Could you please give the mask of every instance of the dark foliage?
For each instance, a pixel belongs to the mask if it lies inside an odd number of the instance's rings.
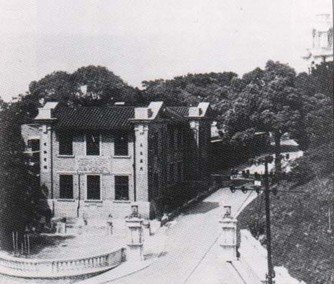
[[[327,283],[333,283],[334,277],[333,271],[334,259],[332,252],[329,248],[334,247],[334,239],[332,234],[328,233],[329,225],[333,228],[333,221],[329,222],[329,210],[333,216],[334,186],[334,174],[333,111],[332,107],[333,97],[332,87],[333,71],[333,63],[324,63],[309,74],[300,74],[298,80],[299,87],[304,96],[303,110],[305,114],[305,128],[309,138],[310,146],[302,157],[296,161],[292,171],[288,178],[288,182],[281,182],[278,189],[278,195],[272,198],[271,208],[272,216],[273,257],[275,265],[284,265],[292,275],[308,283],[322,284]],[[260,206],[259,197],[243,211],[239,217],[241,227],[250,229],[254,237],[264,233],[265,216],[264,206]]]
[[[193,105],[203,101],[211,102],[213,109],[220,110],[222,105],[228,94],[228,90],[231,83],[234,78],[237,78],[237,74],[231,72],[215,73],[211,73],[201,74],[191,74],[176,77],[170,80],[166,80],[160,79],[152,81],[143,81],[142,84],[144,88],[143,92],[143,96],[146,101],[155,100],[160,100],[164,101],[166,105]]]
[[[20,129],[20,124],[26,119],[24,113],[17,103],[10,105],[2,102],[0,109],[0,198],[1,202],[0,215],[0,221],[1,227],[0,231],[1,247],[5,249],[12,249],[11,232],[16,231],[23,233],[27,225],[33,223],[37,216],[37,205],[40,198],[39,185],[35,176],[30,173],[26,164],[27,160],[23,153],[24,149],[24,144],[21,138]]]
[[[41,99],[58,101],[63,104],[68,105],[81,105],[88,106],[92,105],[96,106],[100,105],[113,104],[116,102],[121,101],[131,104],[136,103],[140,98],[139,91],[129,86],[120,78],[106,68],[101,66],[94,66],[90,66],[82,67],[71,74],[61,71],[54,72],[46,76],[40,80],[31,82],[29,86],[29,93],[35,101]]]
[[[306,134],[305,127],[305,114],[302,109],[304,103],[301,91],[295,86],[296,76],[294,69],[284,64],[278,62],[268,61],[264,70],[258,68],[244,75],[239,83],[237,88],[232,89],[236,94],[229,110],[225,113],[224,122],[231,137],[235,139],[236,136],[247,140],[252,132],[259,131],[270,132],[273,134],[275,143],[275,153],[278,158],[281,152],[280,139],[285,132],[289,132],[295,138],[300,142],[304,142]],[[276,169],[280,170],[280,164],[279,159],[276,159]]]

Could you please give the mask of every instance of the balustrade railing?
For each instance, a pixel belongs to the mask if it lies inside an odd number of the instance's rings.
[[[65,277],[89,274],[100,272],[110,269],[117,266],[125,260],[125,248],[121,248],[117,250],[109,253],[100,255],[73,259],[55,259],[51,260],[24,259],[11,256],[0,252],[0,273],[11,276],[37,278],[50,278]]]

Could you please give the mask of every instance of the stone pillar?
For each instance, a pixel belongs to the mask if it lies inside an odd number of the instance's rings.
[[[52,145],[53,143],[54,135],[53,131],[51,127],[56,120],[53,115],[53,110],[57,107],[58,103],[56,102],[47,102],[42,108],[38,108],[38,114],[35,120],[40,126],[39,128],[41,140],[40,138],[40,179],[41,185],[45,184],[48,188],[49,192],[48,198],[54,199],[55,197],[53,191],[53,182],[52,163],[53,149]]]
[[[130,261],[142,261],[143,259],[143,232],[142,225],[143,219],[135,217],[131,218],[126,219],[126,224],[129,230],[129,234],[127,246],[127,259]]]
[[[142,261],[143,259],[143,220],[138,212],[138,205],[134,203],[131,207],[132,209],[132,213],[126,220],[126,224],[129,230],[128,232],[127,255],[127,259],[130,261]]]
[[[50,125],[44,124],[40,126],[39,130],[41,134],[40,135],[41,139],[40,140],[40,181],[41,185],[45,185],[48,189],[49,199],[53,199],[54,198],[52,190],[52,176],[51,172],[52,170],[52,166],[53,166],[51,162],[52,158],[52,130]]]
[[[191,179],[196,180],[201,180],[200,166],[201,162],[200,159],[200,143],[199,139],[200,129],[199,121],[193,120],[192,120],[188,123],[190,123],[190,130],[191,128],[193,138],[192,139],[190,149],[192,154],[190,168],[191,166]]]
[[[237,220],[230,215],[230,210],[227,211],[227,212],[219,223],[220,223],[222,230],[221,237],[220,235],[219,241],[219,245],[220,249],[219,256],[220,254],[222,260],[227,261],[236,261],[237,259]]]
[[[148,193],[148,161],[149,157],[148,146],[148,132],[149,128],[147,123],[140,124],[135,124],[135,145],[136,151],[135,155],[136,155],[135,159],[136,183],[136,201],[148,201],[149,198]]]

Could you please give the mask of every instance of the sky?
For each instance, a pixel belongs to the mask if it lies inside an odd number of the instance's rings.
[[[189,73],[219,72],[232,71],[241,75],[258,67],[264,67],[266,61],[270,59],[288,64],[300,72],[307,70],[307,64],[301,57],[306,54],[306,48],[311,46],[311,32],[316,13],[332,13],[332,0],[169,0],[9,0],[0,0],[0,97],[7,101],[21,93],[25,93],[31,81],[40,79],[51,72],[60,70],[72,72],[80,67],[90,65],[104,65],[130,85],[140,87],[143,80],[168,79]]]

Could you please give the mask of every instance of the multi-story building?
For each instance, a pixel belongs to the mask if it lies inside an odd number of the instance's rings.
[[[309,68],[313,68],[316,65],[322,62],[333,61],[333,23],[330,14],[320,14],[316,16],[316,19],[312,33],[312,48],[308,49],[308,54],[302,58],[306,59],[309,63]]]
[[[186,190],[182,186],[185,182],[207,180],[209,176],[208,155],[210,140],[210,107],[208,103],[201,103],[196,107],[165,107],[162,102],[152,102],[146,107],[138,107],[121,105],[97,107],[61,107],[55,102],[48,102],[39,111],[34,124],[39,128],[40,154],[40,183],[48,188],[48,196],[50,207],[55,216],[77,217],[86,214],[90,216],[107,216],[111,214],[115,217],[123,217],[129,214],[131,202],[136,201],[143,216],[152,217],[163,209],[163,201],[172,190]]]

